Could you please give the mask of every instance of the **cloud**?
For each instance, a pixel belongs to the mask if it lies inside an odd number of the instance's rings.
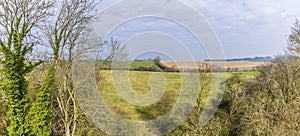
[[[185,0],[186,3],[195,8],[207,19],[216,32],[222,42],[226,56],[231,57],[251,56],[258,55],[273,55],[282,52],[287,45],[286,40],[290,31],[290,27],[295,20],[296,17],[300,15],[300,9],[298,6],[299,0],[265,0],[261,1],[257,0],[200,0],[202,1],[194,0]],[[244,49],[251,49],[250,51]]]
[[[287,46],[286,39],[290,31],[290,27],[300,13],[300,8],[298,8],[299,0],[265,0],[261,1],[257,0],[179,0],[192,8],[193,8],[207,20],[216,33],[220,40],[226,56],[230,58],[235,57],[253,56],[274,55],[283,51],[283,49]],[[162,20],[150,20],[146,20],[134,21],[130,27],[123,27],[118,33],[121,35],[131,34],[140,31],[148,31],[157,28],[157,26],[165,31],[173,33],[181,32],[174,28],[173,24],[167,22]],[[179,10],[173,13],[166,12],[169,10],[158,7],[144,10],[153,10],[163,12],[166,14],[172,14],[185,15],[186,9],[181,6],[175,5],[173,6]],[[120,15],[129,13],[136,14],[137,9],[123,9],[123,13],[111,14],[117,21]],[[199,22],[193,21],[193,16],[189,16],[189,23],[199,26]],[[113,0],[107,0],[106,2],[111,4]],[[187,38],[186,41],[191,40]],[[163,4],[169,4],[167,2]]]

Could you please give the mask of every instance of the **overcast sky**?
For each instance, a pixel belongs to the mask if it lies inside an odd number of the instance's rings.
[[[209,33],[210,29],[201,28],[201,32],[196,30],[196,26],[205,26],[203,21],[197,20],[198,16],[194,14],[191,10],[195,10],[211,28],[220,42],[225,58],[235,58],[261,56],[271,56],[282,53],[287,46],[287,39],[292,25],[296,18],[300,16],[300,10],[299,6],[300,0],[183,0],[179,1],[182,5],[174,2],[177,0],[149,0],[153,3],[147,3],[142,0],[105,0],[101,4],[101,8],[104,12],[104,20],[114,20],[115,22],[106,21],[106,23],[116,25],[111,27],[109,35],[102,29],[99,26],[95,29],[108,37],[113,36],[126,44],[130,53],[134,53],[137,46],[148,47],[153,40],[154,47],[159,46],[163,48],[173,49],[173,53],[178,52],[175,43],[186,46],[195,59],[205,59],[211,51],[206,49],[207,45],[204,45],[205,38],[210,40],[209,36],[205,37],[204,33]],[[155,15],[176,16],[182,17],[182,21],[186,21],[186,23],[195,26],[196,33],[202,33],[198,38],[202,42],[198,43],[196,38],[193,29],[184,29],[188,26],[181,26],[175,23],[176,21],[163,18],[156,18]],[[121,6],[112,7],[110,6],[121,2]],[[161,38],[160,37],[165,37],[169,35],[170,38]],[[127,18],[126,21],[118,18]],[[150,17],[144,17],[148,15],[154,15]],[[130,1],[129,4],[123,1]],[[147,35],[149,40],[145,40]],[[160,1],[158,4],[154,1]],[[135,18],[132,16],[140,16]]]

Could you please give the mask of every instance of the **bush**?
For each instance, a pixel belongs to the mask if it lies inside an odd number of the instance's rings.
[[[244,93],[245,97],[241,101],[242,104],[238,105],[239,110],[244,111],[244,113],[241,118],[242,121],[240,125],[240,135],[296,135],[300,130],[300,125],[299,121],[300,117],[300,97],[299,93],[300,87],[300,72],[299,59],[291,59],[287,60],[279,58],[276,59],[271,65],[260,68],[260,74],[254,81],[249,81],[245,87]]]

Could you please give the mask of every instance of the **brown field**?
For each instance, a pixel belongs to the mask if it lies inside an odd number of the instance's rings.
[[[203,70],[212,69],[234,70],[252,70],[258,67],[266,64],[266,62],[259,62],[241,61],[200,61],[195,62],[183,61],[174,62],[172,61],[161,61],[160,64],[163,67],[171,69],[193,70],[198,69]]]

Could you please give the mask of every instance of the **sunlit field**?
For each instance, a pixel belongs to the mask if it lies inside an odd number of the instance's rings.
[[[102,96],[111,109],[116,113],[121,116],[133,120],[147,120],[154,119],[164,114],[170,110],[176,103],[181,90],[181,77],[180,73],[164,72],[160,73],[165,77],[167,85],[166,90],[160,90],[165,91],[163,96],[158,102],[148,106],[139,106],[131,104],[127,102],[119,96],[114,86],[112,78],[111,71],[102,70],[98,72],[98,85],[99,91]],[[129,79],[131,87],[139,94],[146,94],[150,91],[151,87],[150,88],[149,80],[154,72],[143,72],[131,71],[129,74]],[[216,79],[212,86],[213,89],[219,89],[218,87],[223,80],[221,75],[225,74],[226,78],[230,77],[233,73],[221,73],[215,73]],[[257,75],[257,71],[253,71],[249,72],[240,72],[246,78],[251,78]],[[202,92],[201,96],[207,96],[210,90],[209,89]],[[206,98],[203,98],[202,106],[204,106]],[[201,87],[200,82],[201,78],[199,81],[199,93]],[[220,90],[212,90],[215,92],[220,92]],[[201,73],[207,75],[210,73]]]

